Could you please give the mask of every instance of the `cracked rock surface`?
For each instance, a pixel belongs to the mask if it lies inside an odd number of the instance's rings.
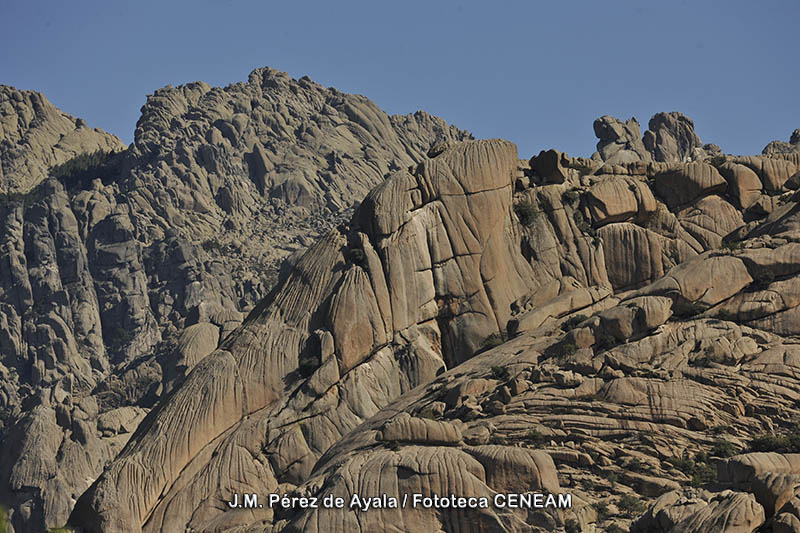
[[[637,531],[800,531],[800,449],[796,411],[800,393],[800,197],[800,154],[787,143],[769,145],[761,156],[732,156],[699,139],[689,118],[677,112],[656,114],[642,136],[638,122],[605,116],[594,122],[598,153],[581,159],[551,149],[524,160],[508,140],[478,140],[430,115],[387,116],[364,97],[348,95],[268,69],[258,69],[244,82],[217,89],[200,82],[156,91],[144,105],[133,145],[122,150],[99,131],[83,152],[115,151],[80,178],[46,176],[54,163],[33,150],[4,159],[3,183],[15,183],[2,198],[0,264],[0,405],[3,409],[0,500],[16,533],[63,526],[89,532],[228,531]],[[570,509],[288,508],[228,509],[232,494],[277,493],[299,497],[457,496],[482,497],[530,491],[573,494]],[[26,158],[39,161],[40,174],[4,171]],[[57,132],[62,120],[45,116],[31,128]]]

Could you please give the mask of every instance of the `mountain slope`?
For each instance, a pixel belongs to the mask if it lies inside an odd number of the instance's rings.
[[[777,221],[788,223],[797,206],[795,194],[783,187],[800,165],[796,157],[738,158],[699,152],[706,162],[603,162],[544,152],[529,162],[517,161],[513,145],[502,141],[479,141],[452,146],[409,173],[397,172],[368,195],[348,225],[312,247],[224,345],[201,362],[174,395],[154,410],[122,453],[78,503],[70,521],[91,531],[161,531],[175,527],[369,531],[391,524],[403,531],[438,530],[520,531],[630,524],[644,509],[642,500],[680,488],[684,455],[708,454],[718,427],[726,427],[731,450],[746,448],[749,439],[790,420],[775,415],[793,396],[768,384],[788,370],[764,364],[771,356],[792,349],[787,320],[765,322],[743,311],[772,291],[767,273],[790,280],[800,266]],[[574,489],[576,506],[569,512],[396,510],[359,511],[278,509],[227,510],[224,502],[233,494],[278,492],[309,496],[415,492],[475,496],[539,488],[555,492],[566,485]],[[768,394],[763,407],[749,415],[734,406],[755,401],[735,386],[716,385],[721,376]],[[757,176],[756,203],[773,214],[740,206],[740,176]],[[720,251],[723,239],[747,239],[741,250],[731,245]],[[741,519],[760,525],[756,506]],[[792,314],[796,302],[766,311]],[[475,354],[501,342],[506,334],[514,338],[480,355]],[[776,242],[755,235],[775,232]],[[620,252],[632,247],[635,260]],[[610,515],[603,503],[621,510]]]
[[[50,110],[37,123],[22,106],[2,108],[29,140],[4,153],[15,169],[15,189],[0,204],[0,399],[3,448],[0,452],[0,499],[16,532],[39,531],[67,523],[86,531],[281,530],[363,531],[394,530],[569,531],[633,527],[636,531],[786,530],[800,514],[794,511],[796,399],[797,222],[800,161],[795,142],[770,144],[759,157],[730,156],[698,139],[692,121],[679,113],[658,113],[642,136],[638,122],[605,116],[594,121],[598,151],[590,158],[574,158],[552,149],[522,160],[508,140],[480,141],[426,113],[389,117],[368,100],[260,68],[244,82],[216,89],[201,82],[158,90],[147,98],[131,147],[115,151],[114,139]],[[485,496],[534,490],[573,493],[572,510],[306,510],[280,507],[230,510],[226,503],[234,494],[275,492],[301,496],[402,494]],[[67,159],[62,139],[86,139],[88,154]],[[45,101],[33,92],[18,101]]]
[[[143,107],[133,144],[124,150],[116,138],[91,130],[51,106],[42,95],[3,88],[4,144],[3,160],[4,180],[23,192],[4,195],[0,207],[3,246],[0,250],[0,382],[3,440],[14,444],[0,452],[0,502],[9,508],[17,531],[37,531],[65,523],[75,500],[114,457],[152,405],[175,386],[195,364],[214,349],[277,280],[279,262],[337,224],[390,169],[414,166],[433,145],[470,137],[427,113],[389,117],[364,97],[344,94],[270,69],[258,69],[247,82],[216,89],[201,83],[156,91]],[[66,160],[75,151],[93,153]],[[54,176],[46,179],[47,169],[57,165]]]

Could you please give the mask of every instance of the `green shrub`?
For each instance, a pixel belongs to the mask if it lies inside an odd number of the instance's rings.
[[[219,241],[214,238],[204,240],[201,244],[201,247],[207,252],[213,254],[219,254],[223,252],[223,247]]]
[[[767,452],[790,453],[800,453],[800,433],[794,431],[783,435],[766,434],[756,437],[749,442],[749,450],[753,452]]]
[[[609,516],[608,506],[606,502],[600,501],[602,502],[597,502],[592,505],[597,513],[598,519],[601,522],[608,518]]]
[[[627,533],[624,529],[616,524],[611,524],[605,528],[605,533]]]
[[[624,515],[628,517],[632,517],[640,515],[646,511],[647,505],[635,496],[629,494],[625,494],[617,501],[617,506]]]
[[[579,231],[592,237],[596,237],[596,232],[589,222],[580,210],[573,213],[573,219],[577,228]]]
[[[694,365],[700,367],[709,367],[713,363],[730,366],[734,366],[737,361],[729,352],[717,353],[714,348],[709,346],[704,351],[702,356],[694,360]]]
[[[766,288],[776,279],[773,273],[767,270],[762,270],[755,273],[754,277],[753,285],[757,288]]]
[[[524,226],[528,226],[532,225],[539,213],[534,204],[526,199],[514,205],[514,211],[520,221]]]
[[[136,335],[135,330],[130,329],[119,326],[104,334],[106,345],[113,349],[121,349],[125,347],[133,341]]]
[[[552,439],[536,430],[530,430],[525,434],[524,439],[530,444],[536,447],[540,447],[549,444]]]
[[[506,338],[505,333],[494,333],[486,337],[476,352],[476,355],[487,351],[499,346],[505,342]]]
[[[595,343],[598,348],[606,350],[614,347],[620,343],[614,336],[610,334],[605,332],[601,332],[596,336]]]
[[[564,341],[557,344],[553,347],[552,352],[555,357],[560,358],[566,357],[572,355],[576,353],[577,349],[576,345],[572,342],[568,341]]]
[[[500,380],[507,380],[510,376],[508,370],[504,367],[500,366],[491,366],[491,373],[494,378]]]
[[[695,455],[694,459],[688,457],[667,459],[675,468],[691,478],[690,483],[693,487],[698,487],[708,483],[716,481],[717,477],[716,469],[708,463],[708,457],[704,452],[700,452]]]
[[[569,331],[573,329],[588,318],[587,316],[582,314],[578,314],[571,317],[567,320],[561,325],[562,330]]]
[[[50,167],[49,175],[59,179],[68,190],[85,188],[95,179],[100,178],[105,184],[117,179],[120,172],[121,154],[111,151],[98,150],[94,152],[79,154],[64,163]]]
[[[692,475],[691,484],[694,487],[698,487],[717,480],[717,472],[714,467],[705,462],[698,462],[695,467],[695,471]]]
[[[735,446],[730,442],[722,440],[717,440],[714,445],[711,451],[711,456],[723,458],[731,457],[737,453]]]
[[[633,472],[638,472],[640,473],[646,470],[645,465],[639,459],[634,457],[627,464],[625,468]]]
[[[581,530],[580,525],[575,519],[568,519],[565,523],[565,533],[580,533]]]
[[[728,241],[722,243],[722,248],[728,250],[737,250],[742,249],[744,245],[744,241]]]
[[[571,205],[576,203],[580,199],[580,195],[578,191],[574,189],[563,192],[562,198],[565,202]]]
[[[681,318],[690,318],[698,315],[708,310],[709,306],[703,303],[699,302],[690,302],[686,304],[675,313],[676,317]]]
[[[718,168],[726,162],[726,157],[723,155],[717,155],[705,160],[705,162],[717,168]]]
[[[0,205],[7,207],[17,206],[20,205],[26,208],[30,207],[36,200],[38,196],[35,191],[30,191],[26,193],[14,192],[0,193]]]
[[[738,316],[734,313],[726,309],[720,309],[717,313],[717,318],[721,320],[730,321],[735,321],[736,317]]]

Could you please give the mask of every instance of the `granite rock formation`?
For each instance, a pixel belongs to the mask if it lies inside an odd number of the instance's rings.
[[[761,156],[733,156],[699,140],[691,120],[677,112],[654,115],[642,137],[638,123],[605,116],[594,122],[598,153],[581,159],[552,149],[523,160],[508,140],[479,140],[424,113],[389,118],[368,100],[260,68],[245,82],[218,89],[199,83],[156,91],[144,105],[133,145],[122,150],[97,131],[85,151],[106,153],[101,163],[77,176],[15,175],[0,207],[3,243],[0,249],[0,406],[3,410],[0,500],[16,533],[63,526],[89,532],[225,531],[702,531],[800,531],[800,446],[796,409],[800,391],[800,290],[800,153],[772,143]],[[572,494],[568,509],[303,508],[283,505],[229,509],[233,494],[274,493],[300,498],[403,495],[484,497],[530,491]],[[37,161],[36,151],[14,156]]]
[[[0,504],[7,508],[16,531],[37,531],[64,524],[76,500],[124,445],[148,410],[220,344],[276,282],[280,262],[338,224],[388,172],[417,165],[431,148],[470,136],[423,112],[390,118],[366,98],[324,88],[305,78],[296,81],[273,69],[257,69],[245,83],[215,89],[201,82],[157,91],[147,99],[131,146],[57,110],[40,94],[3,87],[0,93],[2,169],[0,275],[0,401],[3,441],[16,444],[0,451]]]
[[[50,168],[63,163],[78,155],[99,150],[119,151],[125,148],[124,143],[116,137],[101,130],[89,128],[83,119],[73,117],[61,111],[51,104],[44,95],[31,91],[20,90],[0,84],[0,193],[16,192],[21,193],[27,192],[46,177]]]

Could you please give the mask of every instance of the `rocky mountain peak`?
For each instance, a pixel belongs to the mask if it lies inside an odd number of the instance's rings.
[[[779,154],[796,152],[800,151],[800,129],[793,130],[793,132],[788,143],[781,141],[772,141],[763,149],[762,153],[765,155]]]
[[[634,117],[625,122],[610,116],[603,116],[594,121],[594,131],[599,140],[597,144],[598,156],[602,161],[612,164],[655,161],[670,163],[701,160],[710,154],[719,153],[720,149],[716,145],[710,144],[704,145],[694,130],[693,120],[679,112],[662,112],[654,115],[648,123],[648,130],[641,136],[639,122]]]
[[[50,103],[45,96],[34,91],[21,90],[0,84],[0,193],[12,192],[25,193],[45,179],[51,167],[63,163],[80,154],[98,151],[119,151],[125,148],[124,143],[115,136],[98,129],[89,128],[83,119],[76,118],[59,110]]]
[[[698,139],[692,120],[677,112],[656,114],[642,136],[638,121],[604,116],[595,121],[598,153],[587,159],[552,150],[521,159],[513,142],[479,139],[424,112],[390,117],[369,100],[266,68],[254,70],[246,81],[215,88],[201,82],[159,89],[146,98],[133,145],[121,152],[95,146],[53,168],[43,154],[68,138],[104,136],[54,108],[40,95],[3,88],[3,168],[40,168],[29,191],[0,197],[0,441],[0,501],[16,533],[70,525],[87,532],[230,531],[377,531],[533,531],[782,531],[799,519],[797,452],[800,289],[800,155],[792,148],[750,157],[728,155]],[[227,508],[232,494],[275,493],[308,498],[379,496],[381,492],[491,497],[497,493],[570,492],[574,504],[570,509],[373,509]]]

